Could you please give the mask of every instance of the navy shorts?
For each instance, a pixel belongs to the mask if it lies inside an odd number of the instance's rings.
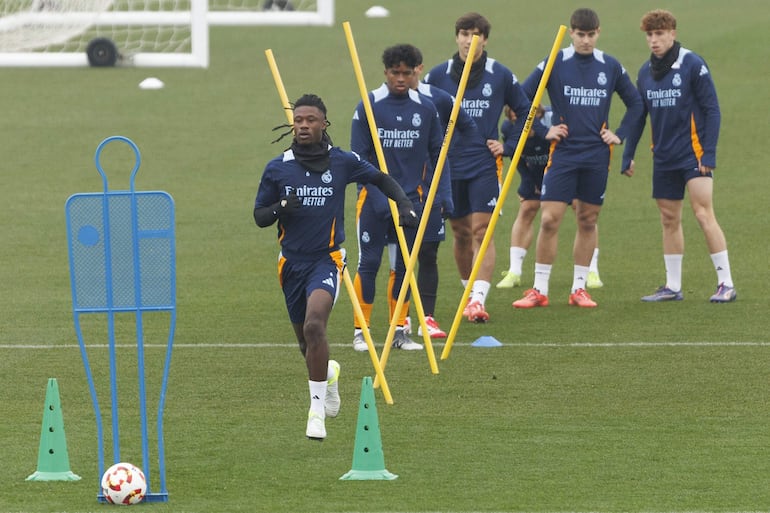
[[[541,191],[544,173],[544,168],[534,170],[526,166],[518,167],[518,171],[520,178],[520,184],[517,193],[522,200],[541,200]]]
[[[332,297],[335,304],[338,297],[341,273],[345,265],[345,249],[340,249],[318,259],[310,261],[287,259],[281,254],[279,258],[278,271],[279,279],[285,298],[285,302],[291,323],[304,323],[306,313],[307,299],[314,290],[319,289],[327,291]]]
[[[599,205],[603,204],[608,178],[608,166],[590,166],[570,164],[561,164],[553,163],[545,171],[542,188],[541,201],[559,201],[569,204],[574,198],[590,204]]]
[[[440,242],[445,240],[445,222],[442,216],[441,207],[434,203],[434,205],[430,212],[425,231],[423,235],[423,242]]]
[[[466,179],[452,180],[452,190],[454,209],[451,218],[456,219],[462,218],[477,212],[486,212],[491,213],[494,211],[500,191],[500,184],[498,175],[490,172],[471,179]]]
[[[710,172],[706,174],[701,174],[698,168],[694,168],[677,170],[668,170],[664,171],[653,169],[653,193],[652,198],[658,199],[683,200],[685,193],[686,183],[691,179],[703,176],[712,178],[713,174]]]

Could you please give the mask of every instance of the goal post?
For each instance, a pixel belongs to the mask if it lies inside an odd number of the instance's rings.
[[[277,25],[290,26],[306,25],[329,26],[334,25],[334,0],[210,0],[209,12],[207,17],[210,25],[227,26],[273,26]]]
[[[208,0],[155,0],[155,10],[147,9],[149,3],[145,0],[5,0],[1,5],[5,11],[0,13],[0,67],[58,67],[128,65],[143,67],[209,67],[208,12]],[[92,43],[97,43],[95,55],[91,51]]]
[[[330,26],[334,24],[334,0],[0,0],[0,67],[64,67],[87,66],[192,67],[206,68],[209,64],[209,26],[300,26],[305,25]]]

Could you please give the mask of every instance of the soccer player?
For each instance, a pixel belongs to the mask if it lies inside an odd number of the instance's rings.
[[[522,120],[526,119],[530,103],[513,73],[499,62],[488,56],[485,49],[491,30],[491,23],[481,14],[471,12],[460,17],[455,24],[455,38],[458,50],[452,58],[434,67],[425,78],[426,82],[442,89],[455,96],[466,59],[471,58],[472,66],[461,105],[475,122],[488,148],[479,148],[474,138],[454,137],[449,149],[454,207],[450,220],[454,237],[454,256],[462,282],[466,286],[476,260],[499,195],[502,169],[502,144],[499,140],[498,126],[503,106],[508,105]],[[484,305],[491,285],[495,262],[495,244],[491,239],[481,263],[463,314],[471,322],[486,322],[489,318]],[[476,55],[468,55],[473,36],[479,36]]]
[[[326,107],[319,96],[307,93],[295,101],[293,109],[293,141],[290,148],[266,164],[257,192],[253,213],[254,220],[259,227],[267,227],[277,222],[278,239],[281,246],[278,265],[278,274],[290,320],[308,369],[310,402],[306,434],[309,439],[322,440],[326,437],[325,416],[335,417],[339,412],[340,400],[338,391],[339,363],[330,359],[326,332],[328,320],[339,291],[340,274],[345,264],[345,251],[340,245],[344,240],[344,206],[346,185],[353,182],[370,183],[380,188],[383,193],[397,202],[401,225],[416,226],[418,219],[411,202],[396,181],[353,153],[334,147],[326,131],[328,124]]]
[[[521,180],[518,192],[520,203],[518,212],[511,229],[511,236],[509,270],[501,272],[503,277],[497,284],[496,288],[511,288],[521,285],[522,265],[532,241],[534,233],[533,222],[540,208],[540,197],[544,171],[549,159],[550,142],[534,130],[530,130],[516,169]],[[511,158],[515,151],[521,131],[516,123],[516,115],[506,106],[504,110],[504,119],[500,129],[503,143],[503,156]],[[590,288],[599,288],[603,286],[599,275],[598,264],[599,248],[595,247],[591,259],[586,286]],[[536,114],[536,120],[546,128],[551,126],[552,110],[539,105]]]
[[[549,279],[557,251],[558,231],[569,202],[574,201],[577,225],[573,251],[573,280],[568,304],[584,308],[592,308],[598,305],[585,290],[591,257],[597,245],[596,225],[606,191],[612,145],[621,144],[631,126],[642,113],[643,107],[639,95],[625,70],[616,59],[595,48],[601,27],[598,16],[592,9],[581,8],[572,13],[570,23],[571,45],[558,53],[547,86],[553,112],[552,124],[545,137],[552,142],[550,161],[544,174],[541,198],[541,223],[537,240],[534,286],[525,292],[524,297],[512,303],[515,308],[545,307],[549,304]],[[627,108],[625,114],[616,132],[609,128],[608,117],[613,93],[618,93]],[[533,97],[545,66],[544,60],[526,80],[523,87]]]
[[[382,54],[385,82],[378,88],[368,94],[388,172],[399,183],[413,203],[415,211],[421,213],[428,190],[423,186],[431,182],[443,141],[443,132],[436,106],[412,88],[415,69],[422,60],[419,50],[412,45],[402,44],[387,48]],[[359,246],[359,259],[354,284],[368,326],[376,290],[376,278],[382,259],[382,254],[388,243],[397,241],[387,198],[377,190],[364,185],[359,191],[357,207],[357,227]],[[400,250],[395,252],[394,279],[389,296],[390,314],[396,317],[397,328],[392,343],[393,348],[408,350],[422,350],[423,346],[409,338],[404,327],[409,304],[405,302],[401,311],[394,312],[401,286],[409,286],[404,282],[405,264]],[[379,163],[363,103],[359,102],[354,114],[351,129],[351,150],[378,167]],[[452,211],[449,177],[440,180],[440,189],[435,201],[446,210]],[[354,350],[363,351],[367,349],[358,319],[354,318]],[[404,235],[410,252],[416,235],[416,229],[406,229]]]
[[[650,59],[641,66],[637,79],[637,86],[644,102],[645,111],[636,130],[630,135],[623,156],[623,169],[632,175],[634,170],[633,156],[648,112],[651,124],[653,164],[653,195],[659,208],[662,231],[666,283],[650,295],[642,297],[642,301],[652,302],[683,300],[681,288],[684,239],[681,221],[685,190],[689,193],[691,207],[702,231],[717,275],[717,288],[710,301],[716,303],[733,302],[737,296],[730,270],[726,239],[713,211],[713,171],[716,166],[716,153],[721,117],[716,91],[708,66],[700,56],[682,46],[676,39],[677,20],[669,11],[654,10],[645,14],[641,21],[641,30],[646,33],[646,40],[651,52]]]
[[[451,214],[451,209],[443,208],[438,202],[434,202],[418,256],[419,266],[417,281],[424,310],[429,334],[433,338],[446,338],[446,333],[439,326],[433,315],[436,303],[439,278],[437,261],[439,244],[445,240],[445,218]],[[412,80],[412,87],[430,99],[437,109],[442,126],[442,131],[446,132],[454,105],[454,97],[445,91],[420,80],[424,67],[421,53],[418,49],[420,60]],[[453,137],[460,137],[474,141],[479,152],[486,152],[486,143],[473,120],[464,109],[459,108]],[[408,334],[411,330],[410,317],[406,317],[405,329]],[[448,164],[442,174],[442,179],[450,174]],[[430,186],[430,182],[424,181],[423,186],[426,192]],[[421,326],[418,330],[418,335],[422,336]],[[448,202],[451,205],[451,194]]]

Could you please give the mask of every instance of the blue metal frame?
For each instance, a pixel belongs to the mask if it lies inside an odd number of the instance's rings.
[[[80,314],[105,314],[107,319],[113,452],[114,463],[121,462],[118,410],[118,372],[115,332],[115,313],[134,313],[137,339],[137,373],[141,427],[143,470],[147,479],[148,489],[145,500],[149,502],[165,502],[169,499],[166,485],[163,416],[176,321],[175,221],[173,199],[167,193],[159,191],[136,192],[135,179],[142,158],[135,143],[124,136],[112,136],[103,140],[95,151],[95,163],[103,184],[103,193],[74,194],[65,204],[74,323],[95,413],[98,442],[98,473],[100,481],[105,470],[104,431],[98,398],[80,322]],[[159,489],[153,492],[152,488],[144,362],[145,358],[143,315],[148,312],[169,312],[170,321],[157,415],[157,448]],[[101,154],[107,144],[118,141],[128,144],[135,155],[135,164],[131,173],[129,191],[110,191],[106,174],[101,165]],[[147,282],[143,279],[142,264],[162,268],[161,279]],[[130,230],[126,231],[126,219],[120,215],[129,206]],[[131,271],[126,276],[126,259],[130,259]],[[113,267],[116,263],[123,264],[117,273]],[[98,500],[104,501],[100,486]],[[159,204],[160,212],[153,211]]]

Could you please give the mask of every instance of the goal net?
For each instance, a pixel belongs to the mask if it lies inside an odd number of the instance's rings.
[[[334,18],[334,0],[0,0],[0,66],[97,66],[130,65],[152,67],[207,67],[209,58],[208,29],[210,25],[332,25]]]

